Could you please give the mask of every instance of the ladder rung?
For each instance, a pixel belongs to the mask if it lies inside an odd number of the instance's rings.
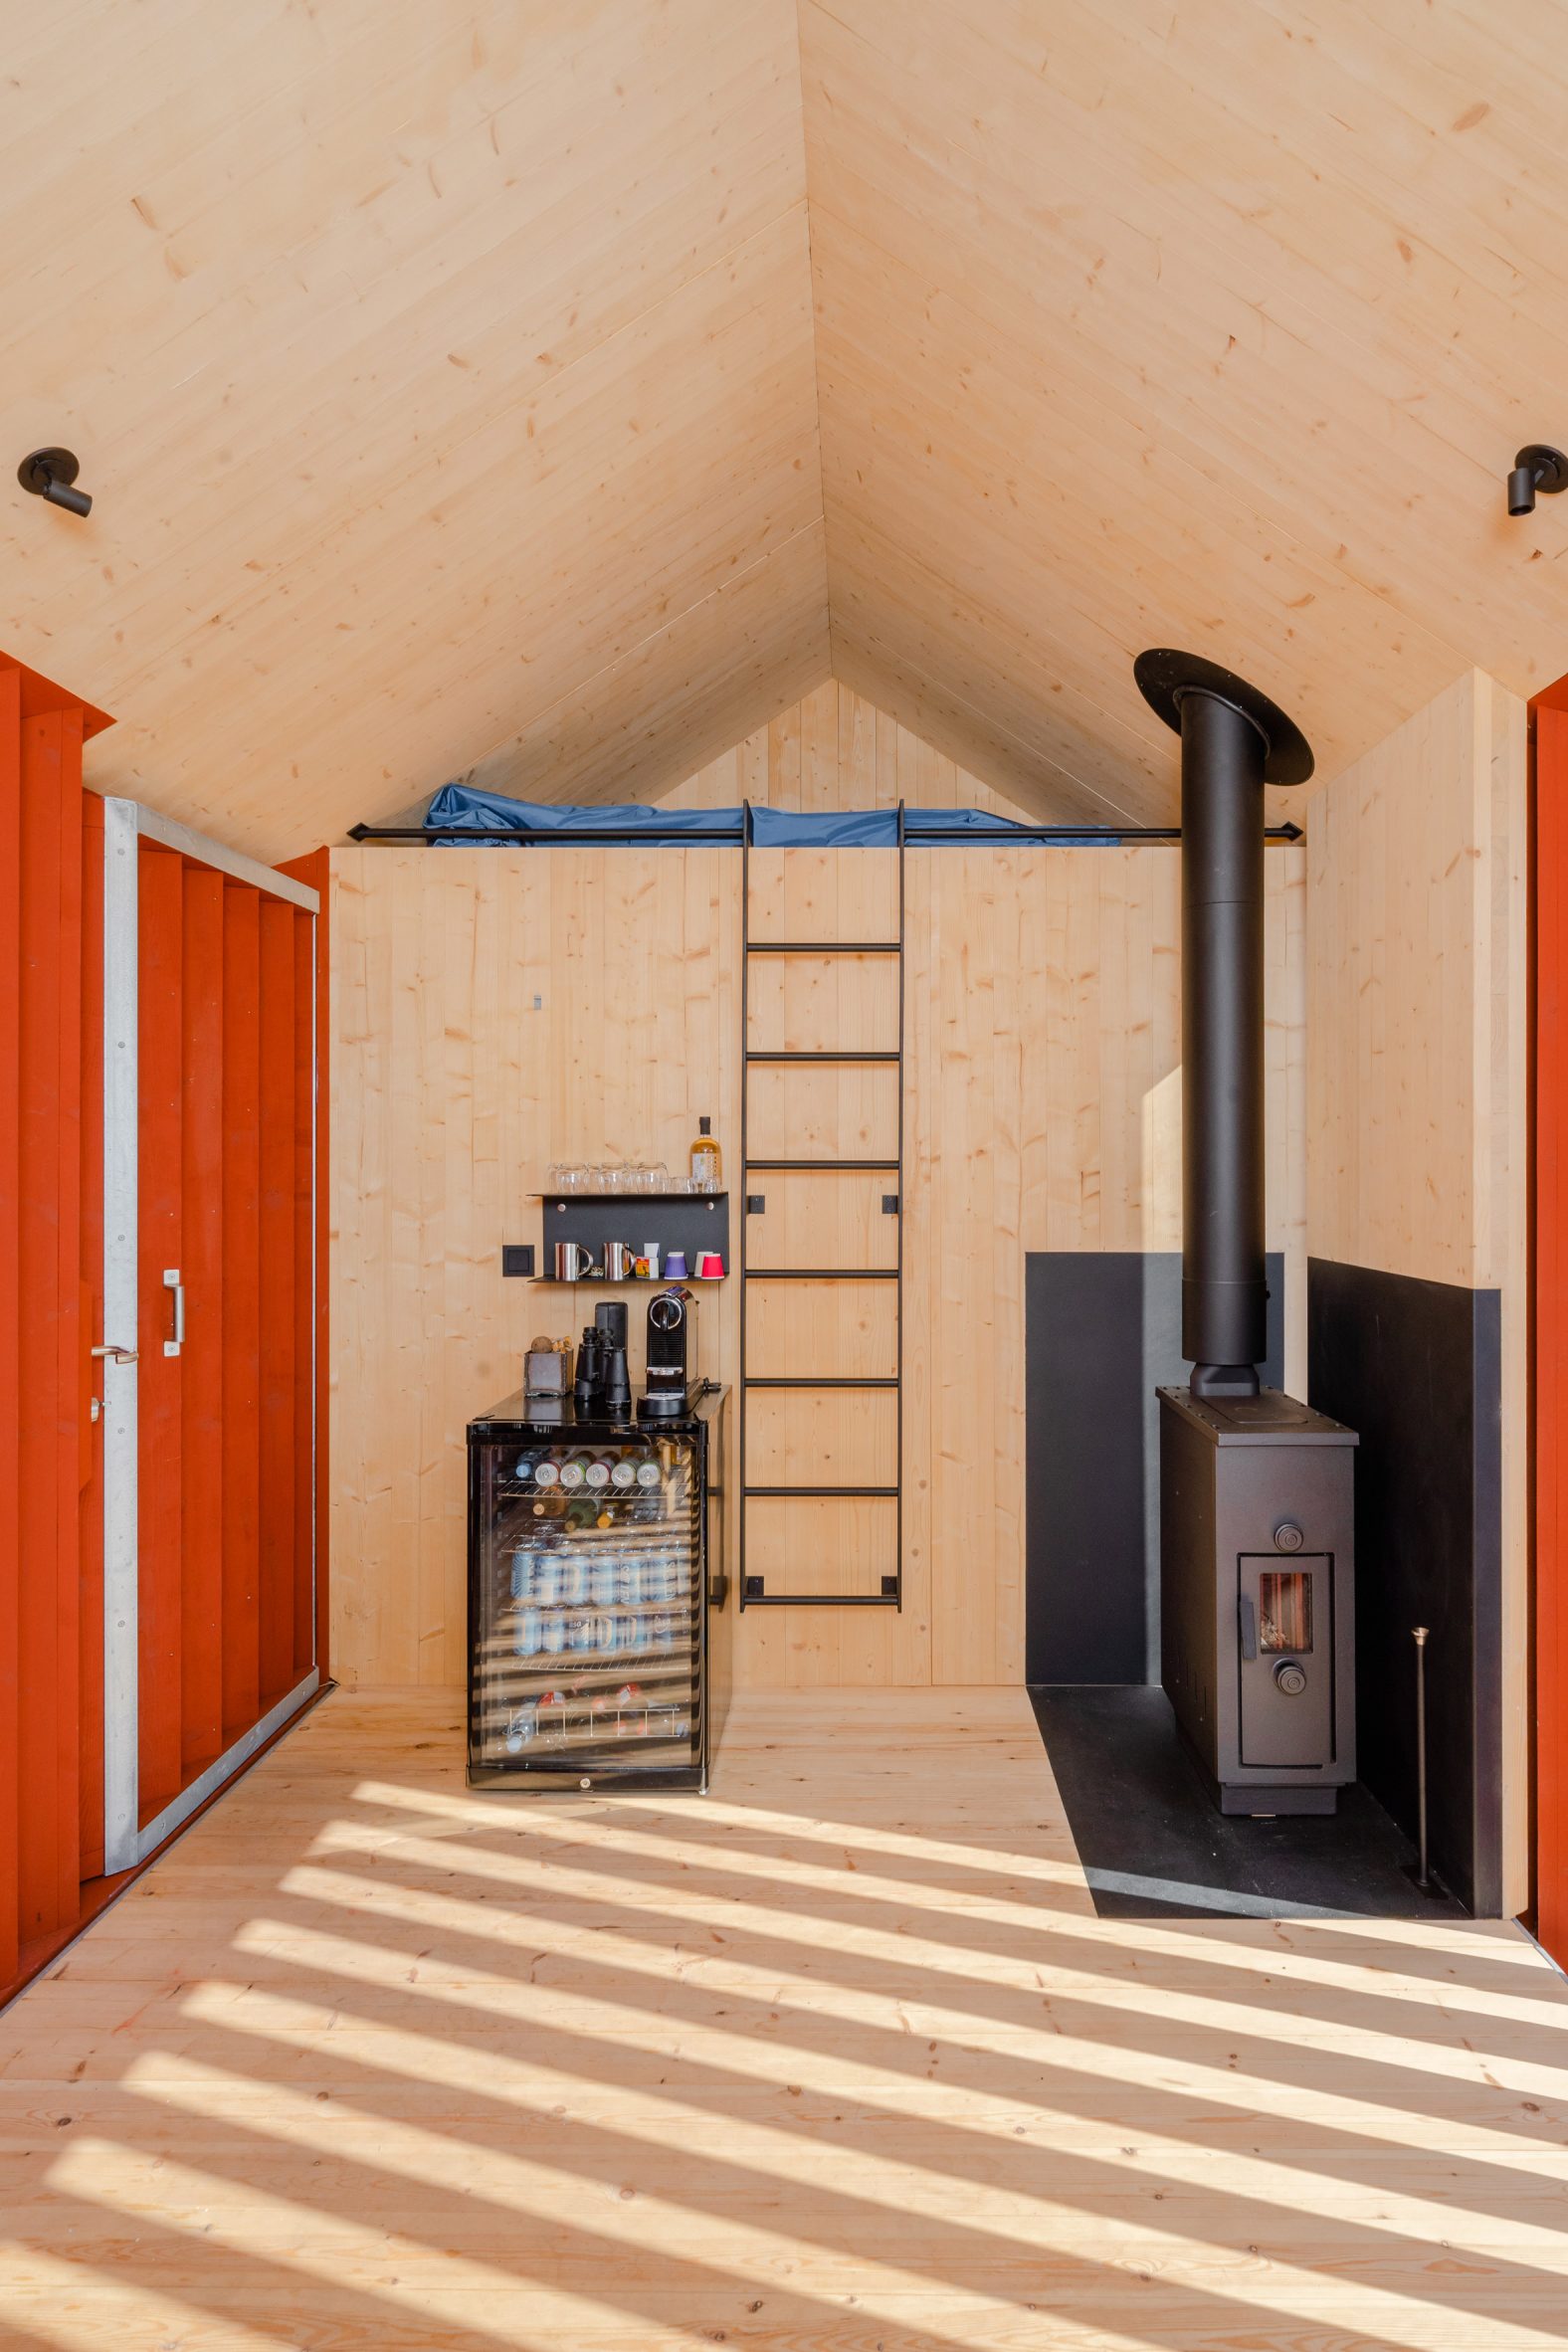
[[[794,1269],[745,1267],[741,1271],[743,1279],[809,1279],[814,1280],[837,1279],[851,1280],[868,1279],[898,1280],[900,1271],[897,1267],[873,1269]]]
[[[789,1389],[840,1389],[867,1390],[897,1389],[901,1383],[897,1376],[859,1377],[849,1376],[765,1376],[743,1375],[744,1386],[750,1388]]]
[[[801,1486],[749,1484],[741,1489],[748,1498],[764,1497],[775,1498],[805,1497],[812,1498],[867,1497],[895,1498],[900,1490],[896,1485],[821,1485]]]
[[[824,1051],[798,1052],[782,1050],[748,1050],[744,1058],[747,1063],[780,1064],[900,1064],[903,1057],[899,1051]]]
[[[746,1171],[843,1172],[859,1172],[863,1171],[895,1172],[901,1168],[897,1159],[865,1159],[774,1158],[770,1159],[746,1159]]]
[[[741,1600],[741,1609],[776,1606],[787,1607],[816,1606],[839,1607],[873,1606],[898,1608],[901,1596],[893,1593],[877,1595],[781,1594],[752,1595]]]
[[[750,954],[902,954],[902,946],[900,941],[822,941],[748,942],[745,951]]]

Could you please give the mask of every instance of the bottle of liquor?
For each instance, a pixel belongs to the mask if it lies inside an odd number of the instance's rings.
[[[699,1133],[690,1148],[689,1163],[691,1177],[703,1191],[716,1192],[721,1189],[721,1154],[719,1145],[711,1134],[711,1118],[705,1115],[699,1118]]]

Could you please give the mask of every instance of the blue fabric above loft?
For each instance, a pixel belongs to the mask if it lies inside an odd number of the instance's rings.
[[[699,838],[740,843],[744,824],[743,808],[687,809],[626,804],[585,806],[526,802],[453,783],[436,792],[426,813],[425,825],[474,836],[477,842],[497,842],[516,835],[594,837]],[[767,847],[895,846],[899,836],[895,809],[797,814],[754,805],[752,812],[752,844]],[[1031,840],[1036,829],[974,809],[910,809],[904,811],[904,837],[907,842],[958,837],[980,841]],[[1088,844],[1104,837],[1091,829],[1077,837]]]
[[[740,837],[741,810],[662,810],[642,805],[622,804],[580,805],[527,802],[449,782],[434,795],[425,814],[425,825],[496,839],[523,833],[545,835],[564,833],[595,835],[652,832],[684,834],[721,829]]]

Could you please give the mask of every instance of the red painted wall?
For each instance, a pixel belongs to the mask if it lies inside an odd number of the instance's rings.
[[[1560,1963],[1568,1966],[1568,681],[1533,703],[1535,838],[1534,872],[1535,1027],[1534,1060],[1534,1648],[1535,1920],[1539,1939]]]
[[[82,744],[107,717],[10,659],[0,655],[0,1995],[39,1964],[80,1924],[83,1879],[101,1860],[101,1792],[93,1775],[101,1735],[83,1690],[94,1668],[100,1568],[98,1535],[98,1450],[90,1410],[101,1224],[98,1115],[98,908],[101,831],[82,789]]]

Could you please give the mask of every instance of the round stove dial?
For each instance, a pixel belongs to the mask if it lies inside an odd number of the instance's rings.
[[[1273,1539],[1277,1550],[1286,1553],[1298,1552],[1303,1546],[1304,1538],[1303,1531],[1299,1524],[1289,1520],[1283,1520],[1274,1527]]]
[[[1274,1666],[1274,1680],[1281,1693],[1290,1696],[1300,1695],[1305,1691],[1307,1678],[1304,1668],[1295,1661],[1285,1660]]]

